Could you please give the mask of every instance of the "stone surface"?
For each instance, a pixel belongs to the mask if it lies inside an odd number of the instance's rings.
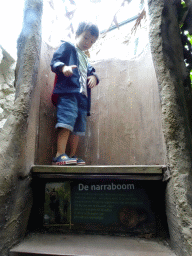
[[[4,125],[1,131],[0,138],[1,147],[0,148],[0,219],[0,255],[4,256],[8,254],[9,248],[22,239],[25,234],[28,222],[32,202],[30,170],[30,166],[34,163],[34,157],[36,137],[36,130],[39,110],[38,105],[39,99],[37,91],[37,79],[39,63],[41,43],[41,24],[42,4],[42,0],[27,0],[25,3],[25,9],[24,26],[18,41],[18,60],[16,70],[16,99],[14,103],[14,108],[9,115],[7,121]],[[12,77],[9,76],[9,72],[5,73],[7,78],[6,83],[3,84],[1,93],[8,93],[9,89],[8,85],[13,82]],[[1,99],[3,104],[8,103]]]
[[[0,129],[1,129],[6,121],[8,116],[12,111],[14,107],[15,91],[14,85],[15,77],[15,70],[16,62],[0,45],[0,107],[3,111],[0,112]]]
[[[167,214],[169,229],[172,245],[175,249],[178,255],[192,255],[192,240],[191,227],[192,223],[191,194],[191,176],[192,158],[191,154],[192,150],[191,132],[189,122],[187,104],[183,83],[186,76],[186,70],[184,62],[182,46],[180,36],[180,32],[177,18],[176,5],[178,1],[148,1],[151,21],[150,24],[150,37],[152,53],[158,82],[162,109],[163,130],[166,143],[168,160],[172,176],[167,186],[166,197]]]

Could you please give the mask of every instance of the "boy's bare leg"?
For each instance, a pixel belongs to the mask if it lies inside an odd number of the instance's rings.
[[[70,149],[70,153],[69,157],[74,157],[72,156],[76,155],[76,152],[79,141],[79,136],[74,134],[70,134],[69,141]]]
[[[69,130],[65,128],[60,128],[59,133],[58,131],[57,144],[57,152],[56,157],[61,156],[59,155],[65,154],[66,148],[66,147],[70,133],[70,130]]]

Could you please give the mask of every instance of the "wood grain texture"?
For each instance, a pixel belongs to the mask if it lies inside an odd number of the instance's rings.
[[[87,118],[87,123],[86,136],[80,138],[77,155],[85,160],[87,165],[162,165],[166,164],[166,153],[162,129],[160,106],[160,102],[156,77],[154,69],[150,50],[148,45],[141,54],[129,60],[124,60],[115,58],[96,61],[93,65],[100,79],[100,84],[96,87],[92,89],[92,103],[91,116]],[[45,45],[42,51],[47,54],[41,62],[42,81],[41,82],[41,96],[39,134],[36,164],[43,165],[47,165],[51,164],[53,155],[55,155],[57,134],[54,127],[56,120],[55,113],[56,109],[52,104],[50,100],[53,87],[54,74],[50,70],[49,64],[52,56],[50,50]]]

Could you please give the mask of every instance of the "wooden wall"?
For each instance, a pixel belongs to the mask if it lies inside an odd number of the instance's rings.
[[[44,42],[42,42],[41,56],[40,69],[41,77],[39,80],[41,91],[40,101],[39,118],[38,137],[36,153],[36,159],[35,164],[40,164],[42,165],[51,164],[53,155],[55,154],[56,142],[56,131],[54,127],[56,120],[56,110],[51,101],[51,97],[53,86],[55,76],[53,72],[51,72],[50,64],[53,54],[55,50]]]
[[[87,132],[79,150],[79,154],[86,159],[87,164],[96,165],[131,165],[164,164],[166,160],[164,141],[162,131],[159,96],[156,78],[149,47],[139,56],[131,60],[109,59],[96,62],[94,66],[101,80],[99,85],[92,90],[92,116],[88,117]]]
[[[116,58],[99,60],[93,64],[100,78],[100,84],[96,87],[92,89],[92,104],[91,115],[88,119],[86,136],[81,138],[78,150],[78,156],[82,157],[90,165],[131,165],[166,164],[166,157],[164,141],[162,130],[159,95],[158,88],[149,45],[148,45],[142,53],[138,56],[129,60],[123,60]],[[41,104],[40,109],[39,138],[37,150],[37,157],[36,164],[51,164],[51,160],[55,153],[56,143],[56,132],[54,128],[55,121],[55,110],[50,101],[54,76],[50,70],[50,63],[53,51],[48,46],[44,45],[42,56]]]

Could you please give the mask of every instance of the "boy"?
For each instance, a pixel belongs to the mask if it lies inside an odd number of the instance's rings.
[[[81,159],[77,158],[75,155],[79,140],[79,135],[85,135],[86,121],[86,116],[89,115],[91,101],[91,89],[99,83],[99,81],[94,69],[88,62],[87,56],[84,52],[91,48],[91,46],[95,43],[99,36],[99,31],[97,26],[90,23],[84,22],[80,23],[76,32],[76,44],[75,46],[65,41],[54,54],[51,63],[51,70],[56,73],[56,79],[52,97],[53,104],[57,105],[57,121],[56,128],[59,128],[57,142],[57,151],[56,156],[53,160],[53,164],[59,165],[74,164],[83,165],[86,163]],[[70,150],[69,157],[66,153],[66,146],[69,143]]]

